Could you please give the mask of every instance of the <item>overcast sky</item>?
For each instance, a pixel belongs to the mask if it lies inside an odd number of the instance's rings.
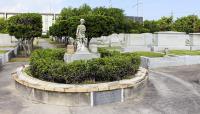
[[[3,12],[7,11],[8,12],[54,12],[59,13],[62,8],[70,6],[75,7],[79,7],[81,4],[86,3],[92,6],[93,7],[100,6],[104,6],[109,7],[110,5],[110,0],[0,0],[0,11]],[[142,3],[143,4],[139,3],[139,14],[140,16],[144,16],[145,19],[150,19],[150,20],[159,18],[162,16],[170,16],[172,13],[175,17],[179,17],[185,15],[193,14],[200,15],[200,0],[138,0],[142,2]],[[136,16],[137,14],[137,7],[135,7],[137,3],[137,0],[112,0],[112,5],[113,7],[122,8],[125,12],[126,15],[131,16]]]

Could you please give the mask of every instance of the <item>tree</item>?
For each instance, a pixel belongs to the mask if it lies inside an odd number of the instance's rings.
[[[153,20],[152,21],[146,20],[144,22],[144,28],[148,29],[150,33],[158,32],[160,28],[159,27],[158,22]]]
[[[56,37],[58,39],[62,39],[64,36],[65,40],[65,45],[67,46],[69,42],[68,41],[69,37],[68,36],[68,28],[67,21],[65,20],[61,20],[57,21],[54,25],[53,23],[53,26],[51,26],[49,31],[50,35]]]
[[[183,17],[177,19],[174,24],[173,26],[176,31],[189,33],[200,32],[200,18],[199,20],[198,16],[194,15],[191,15]]]
[[[7,33],[7,21],[5,19],[1,18],[0,19],[0,33]]]
[[[91,7],[89,5],[85,4],[81,5],[78,9],[78,15],[76,16],[83,15],[91,15],[93,11]]]
[[[63,8],[58,19],[58,21],[61,20],[66,20],[71,17],[74,16],[87,15],[92,14],[93,10],[92,9],[89,5],[85,4],[82,5],[78,8],[73,8],[71,7],[67,8]]]
[[[114,18],[115,25],[114,28],[114,32],[119,33],[124,33],[125,31],[125,27],[127,20],[126,21],[127,17],[125,17],[124,11],[122,9],[116,8],[108,8],[102,7],[98,7],[94,9],[93,12],[94,15],[98,15],[109,16]]]
[[[23,48],[25,53],[25,56],[30,55],[30,54],[33,49],[33,42],[35,37],[40,37],[42,34],[42,16],[40,14],[32,13],[23,13],[25,14],[21,14],[14,16],[10,17],[8,21],[8,31],[11,36],[15,36],[18,40],[20,44]]]
[[[76,38],[75,34],[76,36],[76,31],[77,27],[80,23],[80,19],[85,19],[86,23],[85,24],[87,30],[86,31],[86,36],[88,41],[87,42],[87,46],[89,47],[90,40],[93,38],[103,36],[107,36],[113,33],[114,27],[114,20],[113,18],[108,16],[94,15],[85,15],[83,16],[78,16],[72,17],[67,20],[68,26],[68,35],[73,38],[75,39]]]
[[[159,27],[160,31],[171,31],[172,29],[173,21],[173,17],[171,16],[169,17],[162,17],[162,18],[158,20],[158,24],[160,28]]]

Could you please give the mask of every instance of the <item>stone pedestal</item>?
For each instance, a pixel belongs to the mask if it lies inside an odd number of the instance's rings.
[[[69,63],[77,60],[89,60],[95,58],[100,58],[100,54],[96,53],[82,53],[68,54],[66,53],[64,56],[64,58],[65,62]]]

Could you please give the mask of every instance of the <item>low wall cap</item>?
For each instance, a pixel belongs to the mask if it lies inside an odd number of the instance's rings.
[[[155,34],[186,34],[186,32],[182,32],[170,31],[162,31],[160,32],[155,32]]]

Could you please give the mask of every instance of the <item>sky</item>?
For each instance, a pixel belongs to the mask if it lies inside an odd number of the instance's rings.
[[[37,12],[46,13],[51,12],[58,13],[60,12],[62,8],[71,6],[72,7],[78,7],[83,4],[85,3],[89,5],[94,8],[94,7],[103,6],[109,7],[110,6],[119,8],[123,9],[126,15],[129,16],[137,16],[137,0],[0,0],[0,12]],[[173,15],[175,18],[188,15],[191,14],[195,14],[200,16],[200,0],[138,0],[138,11],[139,11],[138,15],[144,17],[144,19],[153,20],[159,19],[160,17]]]

